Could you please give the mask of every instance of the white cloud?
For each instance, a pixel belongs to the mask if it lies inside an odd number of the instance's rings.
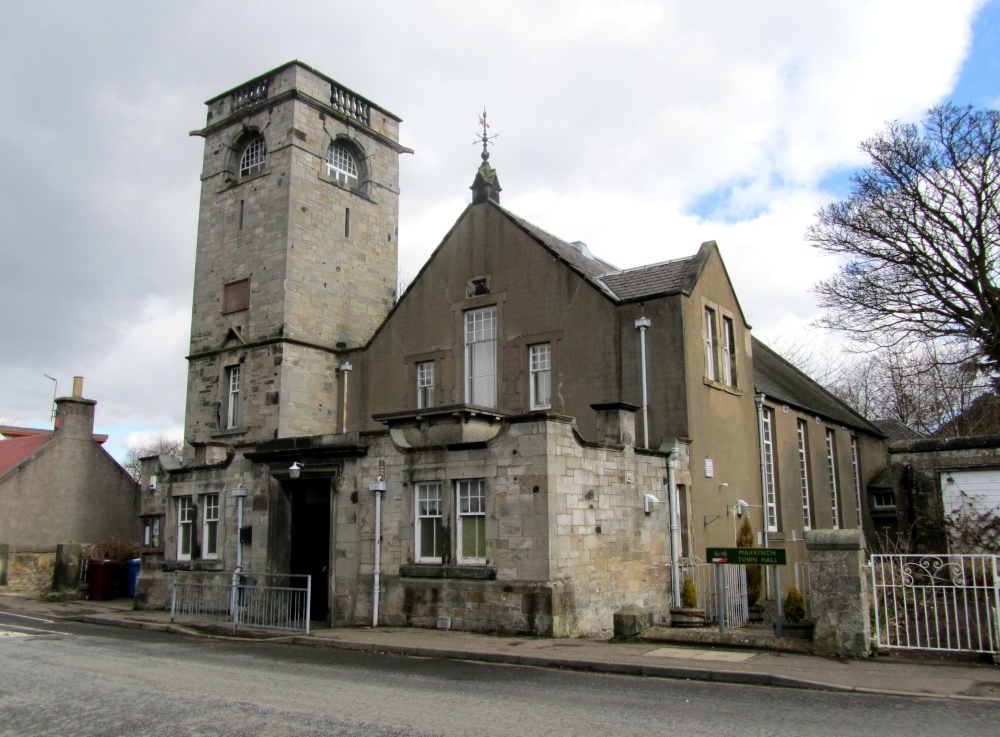
[[[839,3],[761,2],[511,2],[485,18],[480,6],[445,2],[300,3],[295,13],[276,13],[269,2],[244,2],[238,14],[221,5],[127,5],[96,2],[12,5],[0,30],[0,142],[7,154],[0,192],[0,311],[5,317],[0,365],[0,415],[25,424],[47,424],[53,386],[42,374],[57,375],[64,390],[75,373],[87,376],[86,394],[98,400],[98,424],[123,433],[178,428],[183,420],[186,354],[202,142],[186,133],[204,123],[203,100],[296,57],[404,117],[401,138],[416,154],[402,157],[400,255],[401,269],[413,276],[461,212],[477,165],[476,117],[485,105],[498,140],[490,153],[504,187],[503,205],[563,238],[586,241],[596,253],[624,267],[691,254],[703,240],[717,239],[748,316],[760,335],[804,330],[817,312],[809,287],[834,267],[801,240],[816,210],[831,197],[818,189],[824,178],[860,164],[857,144],[890,118],[913,118],[949,94],[968,49],[976,0],[956,0],[945,7],[937,0],[845,0]]]

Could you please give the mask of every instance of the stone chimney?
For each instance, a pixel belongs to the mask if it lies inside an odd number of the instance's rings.
[[[591,407],[597,412],[598,418],[597,424],[598,442],[607,443],[615,445],[635,446],[635,414],[641,407],[621,402],[602,404],[592,404]]]
[[[83,377],[74,377],[73,386],[73,395],[69,397],[61,397],[56,399],[56,432],[62,437],[93,440],[93,435],[96,401],[82,398]]]

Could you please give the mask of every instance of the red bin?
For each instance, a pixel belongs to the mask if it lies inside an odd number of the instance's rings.
[[[116,561],[91,559],[88,566],[89,580],[89,599],[96,601],[105,601],[115,599],[117,582],[120,573],[121,564]]]

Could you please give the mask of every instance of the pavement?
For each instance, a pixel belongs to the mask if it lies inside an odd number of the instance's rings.
[[[964,655],[881,655],[858,660],[837,660],[794,651],[802,647],[767,637],[738,632],[725,639],[716,631],[693,632],[656,628],[641,642],[620,642],[603,639],[506,636],[402,627],[329,628],[321,625],[307,635],[241,630],[242,635],[274,642],[287,642],[295,645],[364,651],[652,677],[917,697],[1000,701],[1000,666]],[[39,599],[36,595],[0,590],[0,612],[39,619],[79,621],[102,625],[148,629],[202,637],[232,637],[225,628],[206,629],[171,621],[169,611],[133,611],[130,598],[102,602],[79,600],[56,602]],[[760,647],[786,646],[787,652],[749,646],[756,644]]]

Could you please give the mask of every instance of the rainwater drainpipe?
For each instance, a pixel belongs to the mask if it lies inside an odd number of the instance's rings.
[[[243,544],[242,539],[243,517],[244,500],[247,494],[247,489],[241,486],[232,491],[232,495],[237,499],[237,523],[236,558],[236,565],[237,569],[242,568],[242,548]]]
[[[646,344],[645,335],[646,329],[652,324],[649,319],[643,317],[634,321],[634,326],[640,330],[641,355],[642,397],[643,429],[644,433],[644,448],[649,448],[648,422],[647,370],[646,367]]]
[[[674,608],[681,608],[679,572],[678,546],[678,502],[675,478],[675,462],[679,456],[679,447],[673,446],[667,461],[667,475],[670,521],[669,527],[671,567],[672,595]]]
[[[381,479],[377,481],[369,483],[369,491],[375,492],[375,543],[374,566],[373,611],[372,626],[377,628],[378,622],[380,591],[380,574],[381,562],[380,555],[381,533],[381,508],[382,494],[386,491],[387,483]]]
[[[768,533],[767,478],[765,456],[763,426],[765,393],[759,392],[754,395],[757,412],[759,449],[759,460],[762,496],[762,529],[763,547],[768,548]],[[765,580],[765,592],[770,593],[770,566],[764,566]],[[780,599],[780,591],[778,595]]]
[[[345,362],[339,367],[343,377],[343,407],[342,430],[343,434],[347,432],[348,397],[348,376],[353,367],[349,362]]]

